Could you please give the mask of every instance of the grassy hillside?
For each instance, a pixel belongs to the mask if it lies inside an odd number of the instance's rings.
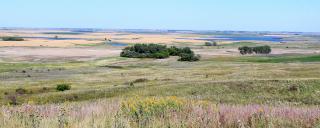
[[[212,55],[203,53],[204,57],[198,62],[185,62],[177,61],[179,57],[175,55],[165,59],[156,59],[126,58],[114,56],[88,61],[72,61],[67,59],[63,61],[48,61],[44,60],[38,61],[21,61],[13,59],[3,59],[0,63],[0,103],[1,107],[0,116],[0,127],[24,127],[28,128],[81,127],[87,128],[98,127],[111,127],[122,128],[131,127],[135,128],[142,127],[172,127],[176,128],[187,127],[290,127],[296,128],[307,127],[315,127],[319,126],[320,115],[319,111],[320,99],[320,56],[316,54],[249,55],[245,56],[231,54],[227,55]],[[191,48],[200,51],[220,50],[216,47],[204,48],[195,45]],[[70,90],[58,91],[56,85],[71,85]],[[233,48],[244,45],[249,45],[247,42],[238,44],[229,44],[222,47]],[[85,47],[97,47],[89,45]]]

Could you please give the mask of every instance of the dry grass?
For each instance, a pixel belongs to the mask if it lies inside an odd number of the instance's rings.
[[[308,127],[314,127],[319,126],[320,108],[316,107],[304,107],[282,106],[250,105],[237,105],[213,104],[209,102],[199,101],[195,101],[172,97],[166,98],[157,97],[149,98],[141,98],[124,100],[121,104],[118,99],[110,100],[101,100],[90,102],[57,104],[40,106],[27,104],[17,107],[2,107],[0,115],[1,119],[0,127],[7,128],[15,127],[28,128],[53,128],[60,127],[79,128],[77,127],[87,128],[98,127],[96,128],[109,127],[121,128],[126,127],[171,127],[175,128],[182,127],[200,127],[204,128],[233,127],[291,127],[295,128]]]
[[[94,33],[69,34],[62,34],[68,31],[59,31],[41,30],[37,31],[33,30],[26,31],[18,30],[14,30],[12,31],[0,31],[0,35],[7,36],[31,37],[33,38],[26,38],[26,40],[21,42],[9,41],[8,42],[0,41],[0,46],[25,46],[40,47],[38,46],[45,47],[69,47],[86,44],[97,44],[105,41],[105,39],[109,39],[114,42],[118,42],[131,44],[136,43],[155,43],[172,44],[178,42],[185,43],[198,44],[202,45],[205,41],[198,40],[194,40],[194,38],[202,37],[201,35],[191,34],[140,34],[128,33],[110,32],[102,33],[98,32]],[[68,40],[53,40],[41,39],[44,38],[52,38],[56,36],[56,35],[60,38],[75,38]],[[41,38],[35,38],[36,37],[43,37]],[[48,34],[52,32],[54,34]]]

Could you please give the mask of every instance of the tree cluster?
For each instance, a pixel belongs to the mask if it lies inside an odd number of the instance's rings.
[[[239,53],[243,55],[248,54],[254,54],[252,53],[259,54],[268,54],[272,52],[270,51],[272,51],[270,46],[264,45],[266,46],[247,47],[249,46],[246,46],[240,47],[237,49],[241,52]]]
[[[169,48],[168,49],[166,45],[152,44],[135,44],[135,45],[127,47],[123,49],[120,55],[121,57],[136,58],[155,58],[160,59],[167,58],[170,56],[180,56],[179,62],[180,61],[198,61],[200,58],[200,56],[194,54],[194,52],[188,47],[180,48],[173,46]]]
[[[4,41],[24,41],[24,39],[20,37],[2,37],[0,38]]]

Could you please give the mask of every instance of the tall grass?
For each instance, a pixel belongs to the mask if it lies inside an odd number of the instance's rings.
[[[136,127],[184,127],[188,128],[193,127],[206,128],[229,127],[294,127],[298,128],[305,127],[314,127],[319,126],[320,112],[320,107],[298,107],[286,105],[280,106],[254,105],[238,105],[218,104],[202,101],[196,101],[172,97],[163,97],[143,98],[126,99],[100,100],[98,101],[45,105],[40,106],[27,104],[16,107],[2,106],[0,114],[0,127],[7,128],[17,127],[28,128],[56,128],[60,127],[79,128],[84,128],[117,127],[115,128]]]

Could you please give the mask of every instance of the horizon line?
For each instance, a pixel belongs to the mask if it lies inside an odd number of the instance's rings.
[[[320,34],[320,31],[290,31],[282,30],[284,31],[277,30],[273,31],[267,30],[229,30],[225,29],[225,30],[204,29],[165,29],[161,28],[157,29],[151,28],[102,28],[104,27],[99,28],[95,27],[0,27],[0,30],[7,29],[87,29],[104,30],[147,30],[152,31],[150,30],[157,31],[190,31],[207,32],[271,32],[288,33],[315,33]]]

